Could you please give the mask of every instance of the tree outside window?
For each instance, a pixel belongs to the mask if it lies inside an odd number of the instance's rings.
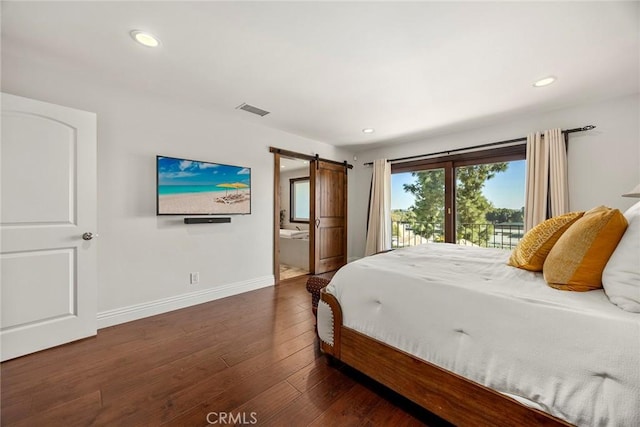
[[[459,244],[509,249],[515,246],[523,235],[524,173],[524,153],[515,155],[515,160],[488,162],[492,159],[486,157],[475,163],[467,158],[459,162],[449,162],[442,168],[443,162],[432,162],[436,167],[422,166],[422,170],[405,172],[408,168],[392,176],[392,208],[392,239],[395,247],[410,246],[423,243],[448,241]],[[448,226],[452,230],[446,239],[444,231]]]

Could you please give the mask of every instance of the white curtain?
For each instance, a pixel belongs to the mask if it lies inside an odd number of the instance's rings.
[[[391,248],[391,221],[390,217],[391,185],[391,167],[385,158],[374,161],[368,224],[365,253],[366,256],[374,254]]]
[[[549,183],[550,216],[553,217],[564,214],[569,212],[568,185],[567,149],[565,141],[562,134],[561,129],[553,129],[545,132],[545,138],[549,146],[550,157]]]
[[[539,132],[527,136],[527,143],[526,158],[527,162],[525,200],[525,231],[529,230],[549,217],[556,216],[568,212],[568,189],[567,168],[566,145],[560,128],[545,131],[544,136]]]
[[[525,232],[546,219],[548,194],[548,183],[549,153],[548,146],[543,138],[541,132],[528,135],[527,139],[526,158],[526,178],[525,201]]]

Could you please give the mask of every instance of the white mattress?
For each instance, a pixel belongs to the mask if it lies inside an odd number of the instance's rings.
[[[437,243],[408,248],[361,259],[346,266],[337,272],[327,289],[341,303],[344,325],[572,423],[591,426],[640,426],[640,315],[624,311],[609,302],[602,290],[581,293],[556,290],[547,286],[540,273],[533,273],[507,266],[508,251]]]
[[[308,239],[309,237],[309,231],[307,230],[298,230],[284,229],[280,229],[280,237],[284,238],[297,239]]]

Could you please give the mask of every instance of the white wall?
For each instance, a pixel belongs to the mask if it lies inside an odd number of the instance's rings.
[[[308,154],[318,152],[322,158],[351,161],[352,154],[320,142],[277,131],[228,115],[216,114],[203,108],[182,105],[163,99],[123,92],[101,84],[99,74],[82,71],[81,67],[22,50],[18,53],[2,53],[2,89],[6,92],[98,113],[98,149],[99,312],[124,311],[134,305],[179,298],[192,292],[220,289],[233,284],[260,286],[272,282],[272,234],[273,158],[266,148],[271,145]],[[435,137],[415,143],[362,151],[349,174],[349,258],[360,257],[364,252],[367,205],[372,171],[361,164],[382,157],[392,158],[473,145],[523,136],[532,131],[556,127],[569,128],[590,124],[598,125],[597,130],[572,135],[569,149],[571,208],[578,210],[604,204],[624,209],[635,201],[617,196],[640,183],[640,111],[637,95],[542,114],[468,131]],[[155,213],[155,154],[245,165],[253,168],[252,216],[233,216],[231,224],[185,226],[180,219],[156,218]],[[188,285],[188,272],[199,271],[201,283],[197,288]],[[157,310],[165,309],[158,303]]]
[[[248,114],[232,110],[229,115],[216,114],[205,109],[123,92],[101,84],[99,75],[83,72],[80,67],[55,61],[37,54],[6,55],[2,54],[2,91],[97,113],[98,121],[98,295],[98,311],[103,313],[103,326],[252,288],[273,284],[273,155],[267,150],[270,145],[307,154],[318,152],[321,157],[342,161],[351,159],[352,155],[323,143],[278,131],[247,121],[236,118],[233,114]],[[155,217],[155,158],[157,154],[252,167],[252,215],[233,216],[231,224],[184,225],[181,217]],[[200,286],[189,285],[189,272],[200,272]]]
[[[640,117],[639,94],[633,95],[522,118],[473,130],[439,136],[418,142],[378,148],[357,153],[358,161],[354,163],[354,172],[351,176],[353,188],[350,209],[350,257],[360,257],[364,254],[368,197],[372,172],[370,167],[364,167],[363,163],[380,158],[392,158],[423,154],[456,148],[522,137],[533,131],[555,128],[569,129],[591,124],[597,126],[596,130],[571,134],[568,153],[569,172],[570,210],[585,210],[601,204],[625,210],[638,199],[622,198],[621,194],[630,190],[640,182]]]
[[[308,168],[304,169],[298,169],[290,171],[284,171],[280,173],[281,202],[280,209],[286,210],[285,220],[282,228],[291,229],[296,229],[296,227],[305,230],[309,229],[309,223],[292,223],[289,221],[290,217],[290,179],[306,177],[311,176]]]

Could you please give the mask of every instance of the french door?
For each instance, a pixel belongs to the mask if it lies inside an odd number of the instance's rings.
[[[394,234],[397,240],[397,247],[408,246],[429,242],[443,242],[498,247],[497,236],[503,244],[506,238],[509,245],[517,240],[517,230],[511,233],[515,226],[509,225],[509,231],[503,234],[504,224],[497,227],[487,219],[485,213],[495,207],[483,194],[483,188],[487,182],[498,174],[507,170],[513,161],[524,161],[526,155],[524,144],[495,149],[395,164],[392,165],[392,173],[412,173],[413,183],[405,184],[405,191],[412,193],[415,198],[411,209],[413,216],[411,221],[401,221],[395,225]],[[522,192],[524,201],[524,186]]]

